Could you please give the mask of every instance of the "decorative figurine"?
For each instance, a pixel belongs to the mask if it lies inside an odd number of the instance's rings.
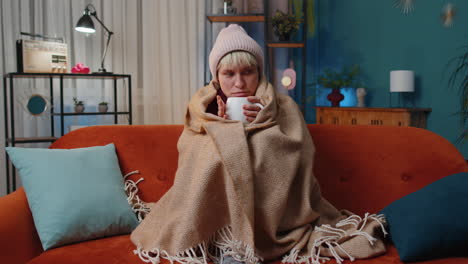
[[[357,107],[366,107],[365,102],[365,97],[367,93],[365,88],[357,88],[356,90],[356,94],[358,102]]]
[[[404,14],[407,14],[413,11],[414,9],[414,0],[395,0],[394,7],[399,8],[401,9]]]
[[[441,17],[443,25],[446,27],[452,27],[453,25],[454,15],[455,17],[456,12],[453,4],[451,3],[449,3],[444,6]]]

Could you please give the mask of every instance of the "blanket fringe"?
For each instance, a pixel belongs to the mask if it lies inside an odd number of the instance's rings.
[[[169,254],[167,251],[158,249],[143,250],[140,246],[132,252],[140,257],[140,259],[146,263],[156,264],[160,263],[161,258],[166,259],[172,264],[176,262],[183,264],[207,264],[208,258],[222,264],[223,256],[231,256],[236,260],[248,264],[260,264],[263,260],[261,257],[256,255],[254,249],[242,241],[234,240],[230,226],[227,226],[217,231],[207,242],[203,242],[193,247],[180,252],[174,256]],[[300,256],[300,249],[294,248],[286,255],[282,258],[282,263],[293,263],[320,264],[331,259],[320,255],[321,246],[326,246],[335,259],[338,264],[340,264],[345,260],[338,254],[338,250],[345,255],[352,261],[356,259],[342,248],[338,241],[346,236],[352,237],[357,236],[364,236],[372,246],[377,239],[373,237],[366,232],[362,231],[369,220],[373,220],[380,224],[384,237],[388,234],[385,228],[385,219],[383,214],[378,215],[366,213],[363,219],[357,215],[352,215],[336,224],[336,227],[342,227],[348,225],[353,225],[357,230],[349,234],[345,231],[339,228],[332,227],[326,224],[315,228],[313,232],[321,232],[326,235],[315,240],[311,253],[307,256]],[[140,223],[150,211],[150,209],[145,202],[140,199],[138,195],[139,190],[137,185],[145,178],[140,178],[136,182],[127,178],[132,175],[140,173],[136,170],[129,173],[124,176],[125,184],[125,191],[128,196],[127,201],[132,206],[132,210],[137,214],[138,220]]]
[[[127,173],[124,177],[124,189],[127,194],[127,199],[128,203],[132,206],[132,210],[137,214],[138,221],[141,222],[148,213],[149,215],[150,209],[144,201],[142,201],[138,195],[139,189],[137,185],[142,181],[145,179],[141,178],[136,181],[136,182],[127,178],[132,175],[140,173],[138,172],[140,171],[136,170],[129,173]]]
[[[319,264],[331,259],[320,255],[321,246],[324,246],[328,249],[338,264],[340,264],[345,260],[338,254],[338,250],[353,262],[356,259],[348,253],[338,242],[345,236],[353,237],[356,236],[362,236],[366,238],[372,246],[377,239],[373,237],[366,232],[362,231],[369,220],[373,220],[380,224],[384,237],[388,234],[385,228],[386,221],[383,214],[378,214],[380,215],[366,213],[363,219],[357,215],[352,215],[336,224],[336,227],[342,227],[348,225],[353,225],[357,230],[349,234],[344,230],[329,226],[331,225],[326,224],[316,227],[313,232],[321,232],[326,235],[315,240],[312,250],[309,256],[300,256],[300,249],[294,248],[286,255],[282,258],[282,263],[296,263]]]
[[[203,242],[194,247],[190,248],[178,253],[174,256],[163,250],[155,249],[149,250],[144,250],[140,247],[133,251],[143,261],[147,263],[158,264],[160,263],[161,258],[165,259],[171,262],[171,263],[178,262],[182,264],[206,264],[209,259],[221,264],[223,256],[231,256],[238,261],[248,264],[260,264],[263,259],[255,254],[255,250],[251,247],[243,242],[234,240],[232,236],[231,227],[226,227],[217,231],[215,235],[207,242]]]
[[[225,228],[220,229],[211,244],[216,248],[219,253],[214,257],[231,256],[236,260],[244,263],[251,264],[259,264],[263,259],[255,254],[255,250],[250,246],[242,241],[234,240],[230,226]]]
[[[249,264],[260,264],[263,259],[255,254],[255,250],[250,246],[240,241],[234,240],[232,235],[231,228],[228,226],[217,231],[207,242],[203,242],[194,247],[190,248],[178,253],[174,256],[170,255],[167,251],[158,249],[144,250],[140,247],[134,250],[134,254],[138,255],[140,259],[146,263],[159,264],[161,259],[166,259],[172,263],[177,262],[184,264],[207,264],[208,259],[214,260],[222,264],[222,257],[228,255],[239,261]],[[136,182],[127,178],[132,175],[140,173],[136,170],[129,173],[124,176],[125,184],[125,191],[128,197],[127,200],[132,207],[132,209],[137,215],[139,223],[144,219],[146,215],[150,213],[150,209],[144,201],[142,201],[138,195],[139,190],[137,185],[145,179],[140,177]]]

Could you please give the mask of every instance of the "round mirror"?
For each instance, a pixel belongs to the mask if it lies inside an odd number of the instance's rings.
[[[46,112],[47,106],[47,102],[45,98],[43,96],[35,94],[36,95],[33,95],[28,99],[27,106],[28,111],[33,115],[40,115],[44,113],[45,110]]]

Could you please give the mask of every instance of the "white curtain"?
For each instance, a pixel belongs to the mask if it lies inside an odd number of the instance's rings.
[[[204,1],[185,0],[146,1],[143,9],[142,16],[145,20],[142,29],[142,57],[142,86],[147,88],[142,89],[143,103],[143,120],[144,124],[155,123],[182,123],[187,102],[197,89],[203,85],[204,62],[203,58],[204,54]]]
[[[15,41],[21,38],[20,31],[51,36],[64,37],[68,46],[69,60],[69,69],[78,62],[83,63],[95,71],[99,68],[102,53],[106,40],[105,32],[99,23],[95,21],[96,33],[87,35],[74,30],[74,26],[82,14],[86,5],[90,3],[94,5],[98,16],[108,28],[114,32],[104,66],[110,72],[132,74],[132,103],[134,124],[179,124],[183,122],[186,104],[195,91],[203,85],[204,61],[204,36],[205,0],[20,0],[0,0],[0,73],[16,72]],[[67,110],[72,106],[72,96],[85,101],[86,108],[95,107],[101,101],[110,101],[112,106],[113,95],[112,82],[94,81],[65,81],[66,91],[64,105]],[[33,117],[25,111],[20,98],[15,100],[15,132],[17,136],[42,136],[50,134],[50,116]],[[32,93],[48,93],[48,80],[15,80],[16,96],[25,97]],[[5,140],[3,107],[0,107],[0,147],[0,195],[6,194],[6,180],[4,144]],[[120,93],[118,107],[128,108],[126,93]],[[25,147],[47,147],[47,144],[21,144]],[[81,119],[73,117],[68,122],[72,124],[79,124]],[[0,101],[3,105],[3,82]],[[126,117],[120,117],[120,122],[125,123]],[[54,106],[57,107],[58,100],[54,98]],[[54,90],[59,88],[56,82]],[[54,91],[54,97],[59,93]]]

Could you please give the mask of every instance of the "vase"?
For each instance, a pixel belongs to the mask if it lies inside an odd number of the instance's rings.
[[[357,107],[365,107],[365,97],[367,93],[365,88],[357,88],[356,91],[356,95],[358,103],[357,102]]]
[[[327,99],[331,102],[331,106],[334,107],[338,107],[340,106],[340,102],[344,99],[344,95],[340,93],[340,89],[338,88],[333,88],[331,93],[329,95],[328,93]]]
[[[99,112],[107,112],[108,110],[108,105],[106,104],[99,104],[98,107]]]
[[[279,41],[289,41],[291,36],[291,34],[289,33],[285,33],[278,35],[278,37]]]
[[[85,108],[84,105],[80,104],[76,105],[75,105],[74,109],[75,113],[80,113],[84,112]]]

